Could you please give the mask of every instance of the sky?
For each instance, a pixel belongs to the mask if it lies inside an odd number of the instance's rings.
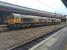
[[[67,9],[63,4],[61,1],[62,0],[0,0],[1,1],[14,4],[27,7],[40,10],[45,11],[57,13],[65,15],[67,15]]]

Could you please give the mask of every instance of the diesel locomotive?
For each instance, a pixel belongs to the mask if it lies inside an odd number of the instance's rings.
[[[61,19],[54,18],[42,17],[38,16],[26,15],[18,14],[12,13],[12,14],[8,16],[8,23],[7,27],[11,29],[14,28],[21,28],[26,27],[37,26],[48,25],[52,25],[61,23]]]

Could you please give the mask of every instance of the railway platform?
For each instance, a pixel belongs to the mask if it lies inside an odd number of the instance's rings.
[[[67,50],[67,27],[64,27],[64,28],[55,33],[51,36],[49,37],[45,40],[44,40],[33,47],[28,50]]]
[[[25,29],[15,30],[10,31],[0,32],[0,50],[11,50],[13,48],[17,47],[30,41],[42,36],[48,34],[48,33],[56,30],[61,28],[65,27],[65,24],[61,24],[57,25],[53,25],[40,27],[30,28]],[[5,26],[1,25],[0,29],[1,27],[1,30],[6,29],[8,30]]]
[[[26,29],[16,30],[5,32],[1,32],[0,35],[0,50],[10,50],[10,49],[18,46],[28,42],[29,41],[30,41],[44,35],[52,31],[56,30],[65,26],[66,25],[53,25],[49,26],[39,27]]]

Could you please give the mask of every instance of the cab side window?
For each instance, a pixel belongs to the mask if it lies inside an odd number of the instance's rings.
[[[14,19],[14,16],[11,16],[12,19]]]
[[[14,17],[15,16],[12,15],[8,16],[8,19],[14,19]]]

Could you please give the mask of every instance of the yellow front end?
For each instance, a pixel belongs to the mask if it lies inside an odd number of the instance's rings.
[[[13,17],[15,18],[8,19],[8,24],[12,25],[21,24],[22,23],[21,18]]]
[[[13,19],[9,19],[8,22],[9,25],[11,25],[15,24],[15,20]]]

